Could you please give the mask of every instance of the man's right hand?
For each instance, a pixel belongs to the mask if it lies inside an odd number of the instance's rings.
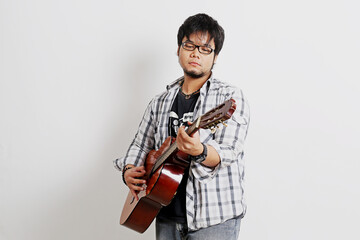
[[[128,165],[125,167],[132,167],[132,168],[125,171],[124,176],[125,181],[130,190],[131,194],[137,199],[135,200],[139,200],[137,194],[140,191],[145,190],[144,186],[143,188],[143,184],[146,184],[146,180],[142,179],[146,172],[144,166],[136,167],[132,165]]]

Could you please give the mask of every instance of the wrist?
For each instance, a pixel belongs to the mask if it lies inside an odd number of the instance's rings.
[[[128,165],[123,169],[122,174],[122,179],[125,185],[127,185],[125,178],[125,172],[133,167],[134,166],[128,166]]]
[[[200,163],[204,161],[205,161],[205,160],[207,156],[207,146],[203,143],[201,143],[203,147],[203,151],[200,154],[196,155],[192,155],[190,156],[190,160],[194,161],[198,163]]]
[[[204,151],[204,147],[205,148],[203,143],[200,143],[196,150],[192,152],[194,153],[190,155],[195,156],[201,155]]]

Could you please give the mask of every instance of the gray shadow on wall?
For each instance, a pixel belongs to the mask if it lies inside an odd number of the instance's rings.
[[[154,82],[152,80],[155,65],[154,64],[152,55],[157,53],[147,51],[142,53],[135,57],[128,57],[120,67],[121,71],[119,83],[114,86],[118,88],[119,96],[115,98],[120,102],[114,104],[114,119],[110,120],[111,124],[108,128],[106,140],[103,144],[102,151],[93,157],[97,159],[98,164],[93,172],[89,172],[86,179],[82,179],[82,184],[77,183],[77,190],[66,196],[62,196],[61,200],[55,202],[50,211],[41,213],[41,217],[48,220],[41,230],[35,232],[41,233],[36,239],[50,239],[54,240],[73,239],[81,239],[94,240],[105,239],[109,240],[116,239],[154,239],[155,234],[153,224],[143,235],[119,225],[120,214],[128,191],[127,187],[122,183],[121,173],[114,168],[112,162],[116,158],[124,155],[134,135],[146,106],[151,99],[156,93],[152,92]],[[87,162],[84,159],[74,159],[74,161],[78,161]],[[127,55],[122,58],[126,59]]]
[[[148,104],[155,95],[165,90],[166,82],[162,82],[157,73],[161,71],[160,61],[157,57],[157,52],[154,50],[152,51],[145,47],[140,50],[137,56],[131,56],[121,68],[122,70],[121,74],[122,78],[118,80],[121,82],[120,92],[125,93],[121,98],[121,115],[127,116],[125,118],[121,117],[121,123],[120,132],[125,133],[131,131],[136,131],[145,110]],[[134,132],[129,135],[122,136],[126,142],[130,143],[133,137],[135,132]],[[160,91],[156,88],[159,84],[162,87]]]

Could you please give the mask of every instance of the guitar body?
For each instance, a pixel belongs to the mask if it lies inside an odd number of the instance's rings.
[[[152,150],[148,155],[145,164],[146,173],[144,179],[146,179],[146,189],[138,193],[139,200],[137,201],[129,191],[120,219],[120,224],[130,228],[138,232],[143,233],[148,228],[163,206],[167,206],[173,198],[181,181],[185,171],[189,164],[188,155],[181,152],[177,151],[170,155],[162,165],[151,175],[150,174],[154,165],[158,159],[170,146],[174,142],[174,138],[168,137],[158,151]]]

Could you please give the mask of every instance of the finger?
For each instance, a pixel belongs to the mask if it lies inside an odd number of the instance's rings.
[[[127,183],[128,187],[133,190],[138,191],[146,190],[145,189],[146,184],[139,182],[141,183],[136,183],[136,180],[138,179],[130,179]]]
[[[144,166],[141,166],[137,167],[131,168],[132,171],[141,172],[145,171],[145,167]]]
[[[146,180],[134,178],[129,178],[129,182],[132,184],[146,184]]]
[[[129,171],[131,170],[127,170],[130,172],[125,172],[124,178],[126,183],[129,185],[130,184],[145,184],[146,182],[146,180],[141,177],[143,177],[145,173],[135,173]]]
[[[142,191],[146,189],[141,185],[131,184],[130,185],[129,183],[129,188],[136,191]]]
[[[132,175],[131,174],[127,174],[125,177],[125,179],[126,183],[137,184],[145,184],[146,182],[146,180],[142,178],[140,177],[142,176],[137,177],[136,174]]]
[[[134,190],[130,189],[130,191],[133,197],[138,201],[139,199],[136,192]]]
[[[178,135],[183,141],[188,141],[189,137],[190,138],[188,134],[186,133],[185,128],[186,127],[182,126],[179,128]]]
[[[191,140],[189,136],[184,132],[179,132],[177,138],[177,144],[180,151],[183,151],[189,148],[189,145],[191,145]]]
[[[185,130],[185,125],[184,127],[183,125],[179,127],[178,132],[179,134],[179,132],[183,133]]]
[[[140,178],[144,176],[145,175],[145,171],[141,172],[137,172],[131,171],[126,175],[129,177],[136,178],[134,177]]]
[[[127,172],[132,173],[132,175],[135,174],[144,174],[146,172],[144,166],[140,167],[138,167],[129,169]]]

